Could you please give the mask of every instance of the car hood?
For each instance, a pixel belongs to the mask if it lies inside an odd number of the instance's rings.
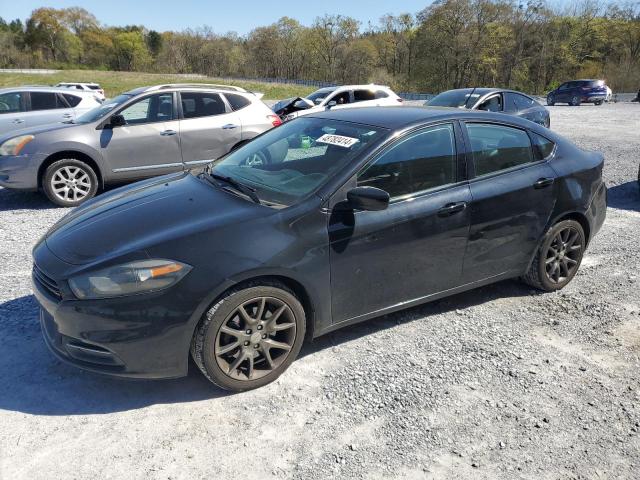
[[[68,128],[77,127],[79,124],[64,123],[61,122],[49,124],[33,127],[16,130],[0,135],[0,144],[5,141],[12,138],[22,135],[32,135],[41,134]]]
[[[265,215],[265,211],[272,212],[270,208],[258,205],[223,190],[186,172],[156,178],[136,183],[113,191],[88,202],[64,217],[47,232],[44,239],[48,248],[60,259],[70,264],[81,265],[115,257],[156,245],[197,232],[211,229]]]

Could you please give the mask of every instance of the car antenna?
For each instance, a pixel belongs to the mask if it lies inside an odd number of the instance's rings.
[[[467,104],[472,97],[477,87],[473,87],[473,88],[466,101],[465,102],[465,108],[469,108]]]

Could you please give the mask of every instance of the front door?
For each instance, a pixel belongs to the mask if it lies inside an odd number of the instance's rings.
[[[125,178],[155,176],[183,169],[180,151],[179,124],[177,117],[172,93],[157,93],[143,98],[117,112],[125,118],[126,125],[112,128],[105,128],[100,131],[100,148],[104,159],[113,173],[113,178]]]
[[[351,182],[351,186],[372,186],[387,191],[391,198],[389,207],[383,211],[353,211],[344,207],[340,200],[345,197],[344,188],[336,194],[329,223],[332,302],[333,322],[340,322],[383,311],[389,307],[413,300],[417,300],[458,285],[460,279],[469,226],[468,204],[471,199],[468,184],[460,180],[455,130],[454,124],[446,123],[411,133],[399,140],[360,172]]]
[[[26,120],[25,116],[27,104],[27,92],[8,92],[0,94],[0,136],[18,129],[26,128]]]
[[[242,138],[242,126],[239,114],[232,111],[219,94],[207,92],[180,92],[182,115],[180,129],[183,160],[187,166],[195,166],[208,163],[228,153]]]
[[[538,160],[531,146],[530,138],[525,130],[509,126],[485,123],[467,123],[466,127],[473,157],[471,168],[476,177],[469,182],[473,199],[470,206],[471,225],[463,275],[465,283],[478,281],[510,272],[516,274],[524,272],[551,216],[556,196],[553,192],[555,172],[545,161]]]

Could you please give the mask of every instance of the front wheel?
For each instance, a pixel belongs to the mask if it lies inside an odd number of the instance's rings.
[[[58,206],[67,207],[74,207],[95,196],[98,188],[98,180],[95,171],[86,163],[76,159],[71,158],[59,160],[53,163],[46,169],[42,179],[42,186],[45,193],[49,200]]]
[[[570,105],[573,106],[580,106],[581,102],[581,98],[576,95],[575,95],[571,98]]]
[[[306,323],[304,310],[300,302],[292,292],[279,283],[269,283],[230,291],[207,312],[197,328],[192,341],[191,354],[199,368],[210,381],[226,390],[241,391],[257,388],[274,381],[287,369],[297,356],[304,340]]]
[[[548,95],[547,98],[547,105],[550,106],[554,106],[555,104],[555,100],[553,95]]]
[[[597,101],[595,103],[596,106],[599,106],[603,104],[603,101],[601,100]]]
[[[571,281],[576,274],[581,263],[585,249],[586,243],[583,227],[575,220],[568,220],[557,223],[545,235],[533,261],[528,271],[522,279],[527,284],[544,291],[553,291],[562,289]]]

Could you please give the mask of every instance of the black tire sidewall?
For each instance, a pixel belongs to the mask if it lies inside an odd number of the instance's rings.
[[[553,291],[562,289],[572,281],[579,269],[584,255],[586,244],[584,230],[579,222],[572,220],[564,220],[554,225],[547,233],[544,238],[540,247],[540,253],[538,256],[538,266],[537,264],[539,278],[543,288],[548,291]],[[555,236],[559,231],[568,227],[573,227],[580,233],[581,253],[576,269],[567,279],[560,283],[554,283],[550,281],[547,275],[545,262],[546,258],[545,252],[547,251]]]
[[[274,381],[285,371],[297,357],[304,341],[305,335],[306,320],[304,308],[292,292],[275,286],[254,286],[233,293],[226,297],[211,308],[206,314],[211,319],[206,324],[200,351],[201,367],[212,382],[225,390],[242,391],[258,388]],[[287,358],[277,369],[263,377],[255,380],[235,380],[222,371],[216,360],[214,348],[217,334],[224,321],[240,304],[260,296],[274,297],[286,302],[294,314],[296,325],[296,337],[292,348]]]
[[[59,160],[53,163],[46,169],[42,179],[42,187],[48,199],[53,203],[62,207],[75,207],[94,197],[98,190],[98,179],[96,173],[90,165],[78,159],[69,158]],[[59,198],[51,189],[51,180],[55,172],[65,166],[71,166],[83,169],[90,178],[92,185],[90,190],[86,197],[79,201],[65,201]]]

